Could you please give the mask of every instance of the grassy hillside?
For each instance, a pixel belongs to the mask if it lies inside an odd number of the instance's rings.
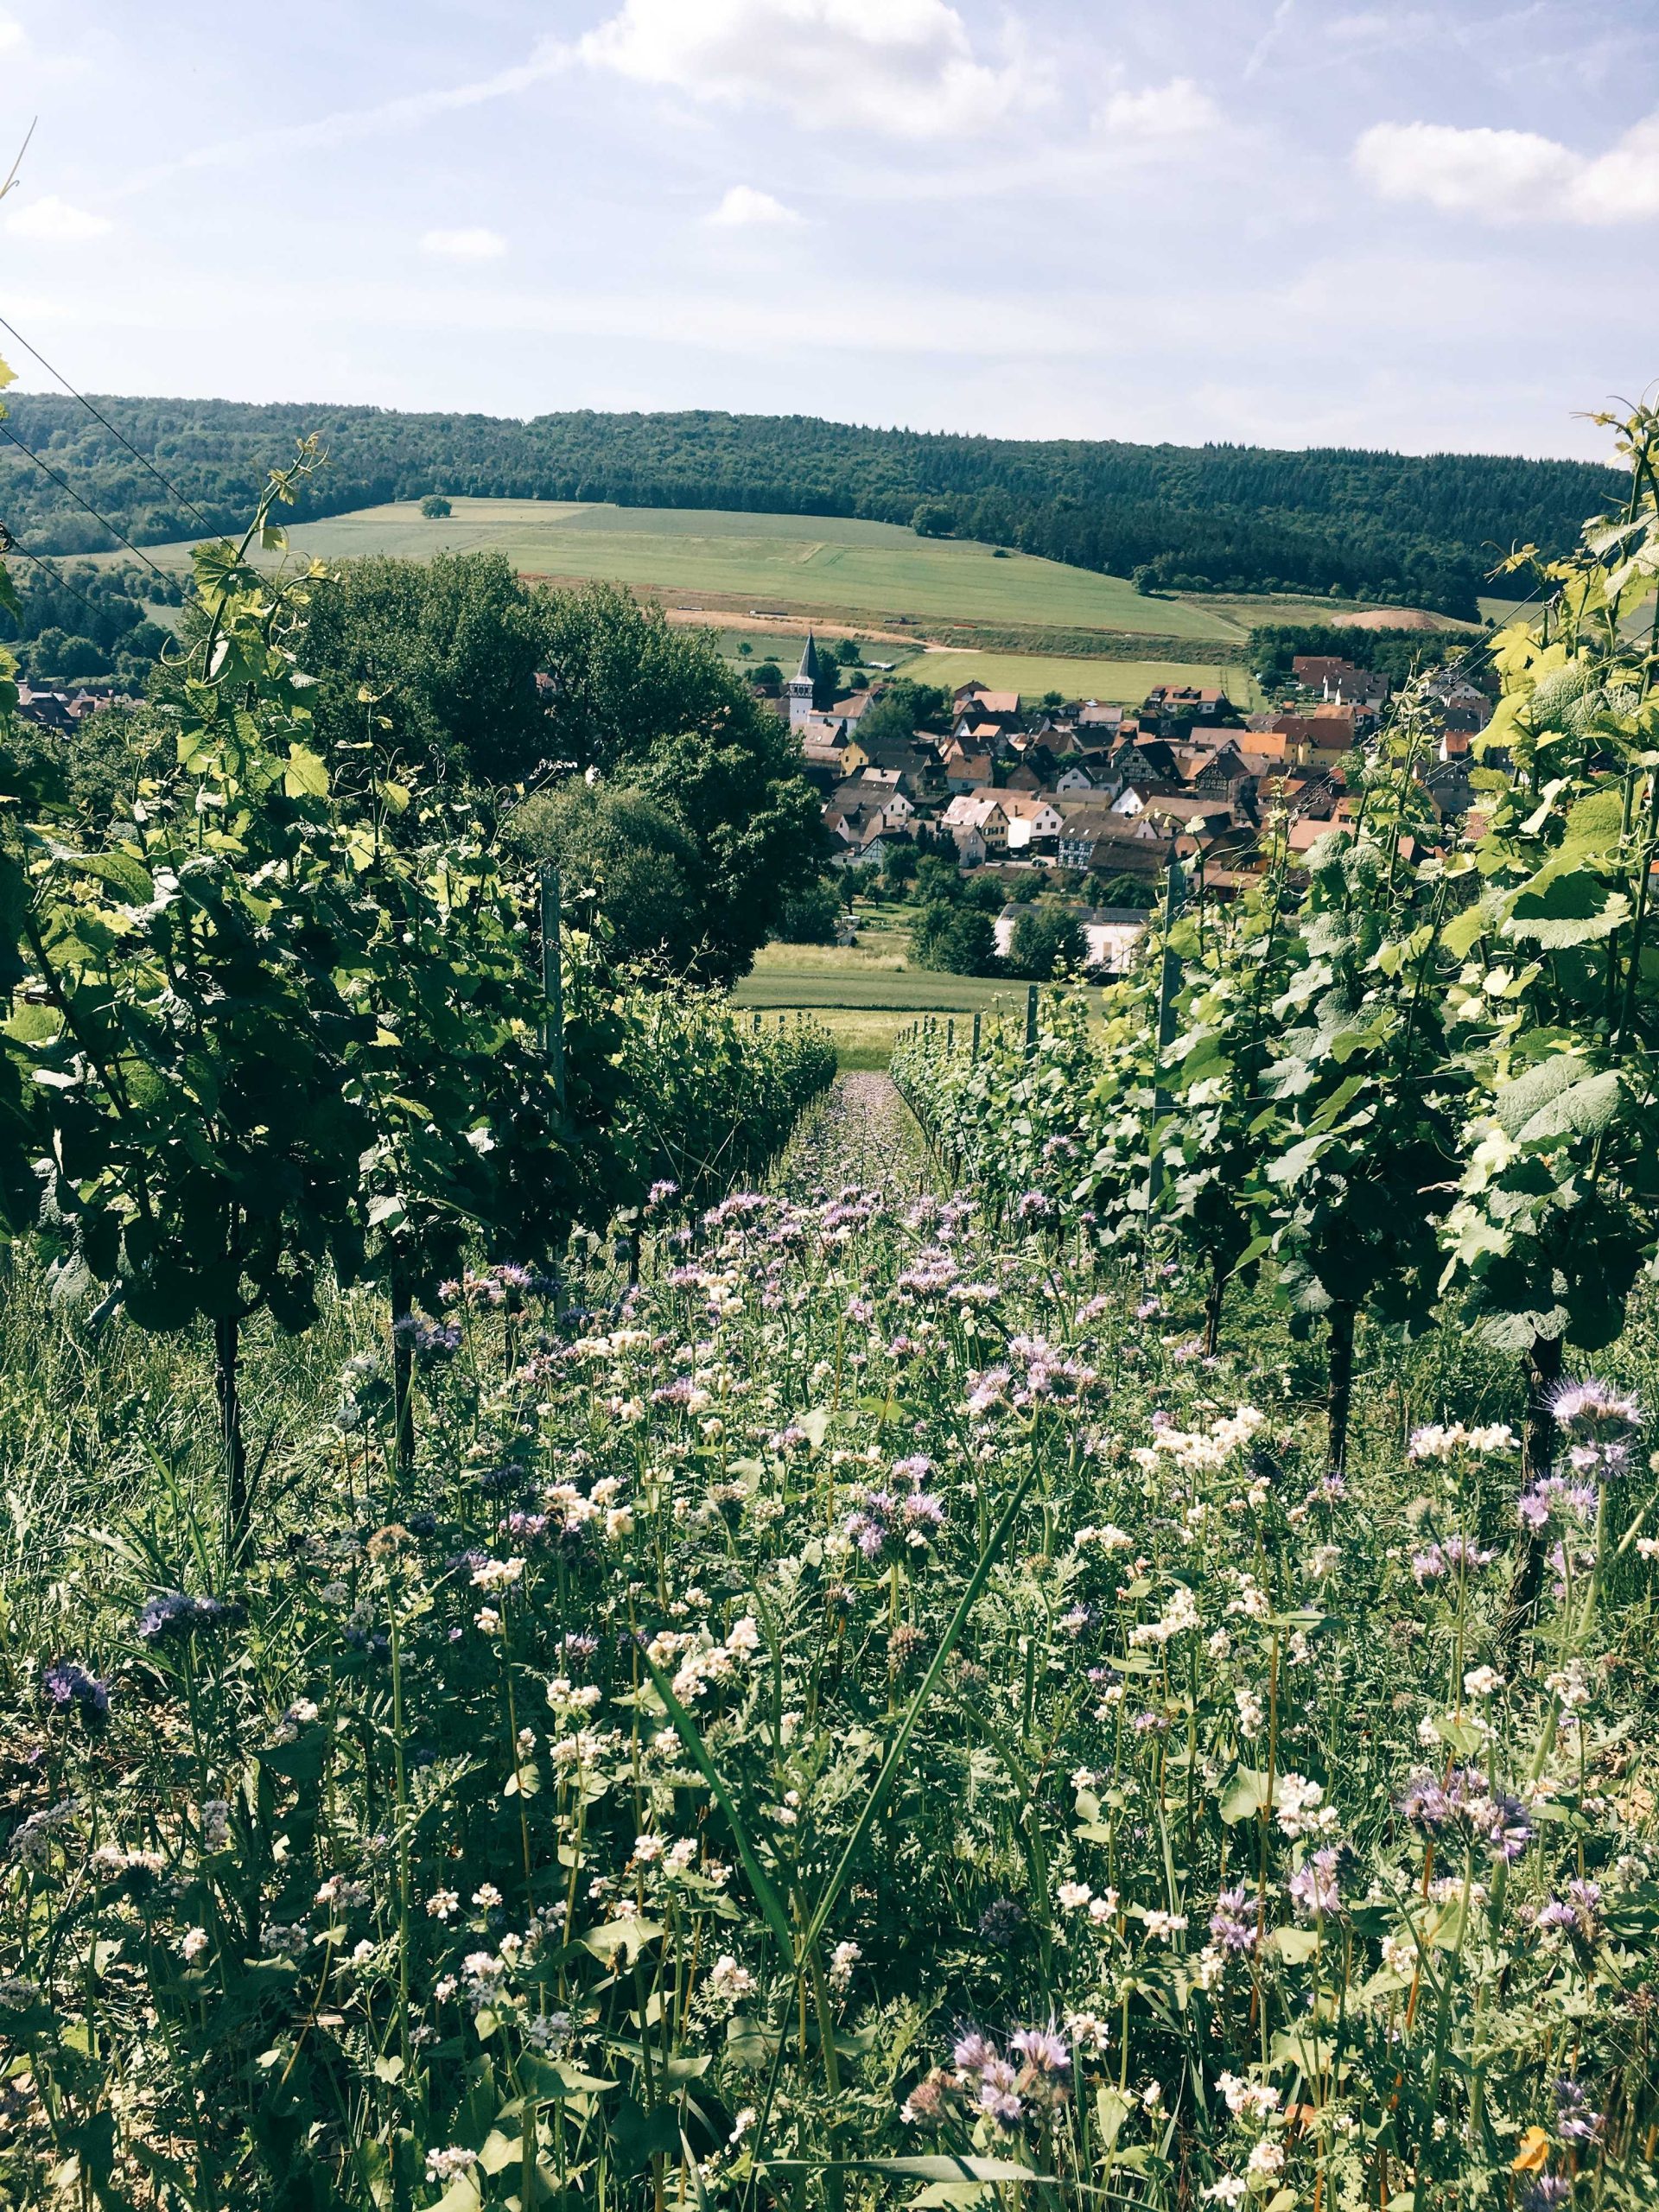
[[[315,435],[328,463],[304,489],[302,517],[343,513],[437,490],[451,496],[617,503],[626,507],[862,518],[893,525],[920,522],[930,535],[998,543],[1121,578],[1142,567],[1177,590],[1193,580],[1228,591],[1342,589],[1468,616],[1496,554],[1521,541],[1564,551],[1585,516],[1618,497],[1618,474],[1583,464],[1499,456],[1138,445],[1108,440],[1022,441],[880,429],[814,420],[695,410],[648,415],[563,414],[524,422],[464,415],[405,415],[372,408],[104,397],[105,427],[67,397],[22,395],[13,415],[22,446],[54,454],[50,477],[13,448],[0,454],[0,507],[22,541],[40,553],[109,550],[97,514],[139,543],[165,543],[198,525],[232,526],[269,468]]]
[[[374,553],[425,558],[438,551],[498,550],[525,575],[563,579],[609,579],[671,596],[677,590],[726,610],[854,615],[880,626],[950,621],[1090,629],[1243,643],[1246,628],[1198,599],[1143,598],[1126,581],[1016,553],[1000,557],[988,545],[919,537],[907,528],[859,520],[463,498],[448,520],[426,521],[413,502],[387,505],[294,526],[289,536],[296,550],[333,559]],[[153,555],[165,565],[183,566],[188,546],[179,543]]]

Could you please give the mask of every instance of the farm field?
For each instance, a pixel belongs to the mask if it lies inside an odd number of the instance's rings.
[[[1283,594],[1261,598],[1138,594],[1128,581],[969,541],[922,539],[903,526],[853,519],[505,499],[455,499],[448,520],[426,521],[413,503],[390,504],[291,526],[294,550],[328,559],[383,554],[423,559],[437,551],[499,551],[525,576],[560,581],[614,580],[642,592],[688,594],[696,605],[672,610],[685,614],[777,613],[881,627],[901,617],[921,634],[940,624],[1010,626],[1243,644],[1253,623],[1329,619],[1329,601]],[[161,566],[183,570],[190,547],[181,543],[147,550]]]
[[[855,610],[876,620],[893,617],[1053,626],[1242,642],[1245,629],[1199,600],[1142,599],[1127,581],[973,543],[925,539],[900,526],[852,519],[457,498],[448,520],[426,521],[410,502],[388,505],[291,526],[290,544],[303,554],[344,558],[374,553],[425,558],[435,551],[498,550],[526,576],[563,580],[607,579],[645,589],[748,601],[762,612]],[[179,565],[188,549],[163,549]]]
[[[733,990],[735,1006],[761,1013],[766,1025],[799,1014],[814,1021],[834,1039],[842,1069],[884,1069],[899,1037],[920,1016],[957,1017],[960,1033],[976,1011],[987,1020],[998,1013],[1016,1013],[1024,1007],[1027,985],[1002,979],[964,976],[914,967],[908,960],[908,918],[879,909],[860,913],[860,944],[850,948],[774,944],[761,949],[752,970]]]
[[[1025,700],[1036,701],[1052,690],[1070,699],[1093,699],[1138,704],[1156,684],[1219,683],[1241,707],[1253,708],[1261,702],[1261,691],[1248,670],[1237,664],[1218,669],[1198,660],[1132,659],[920,645],[906,642],[864,643],[863,666],[871,677],[898,675],[918,683],[951,688],[969,680],[1020,692]],[[799,658],[804,627],[794,633],[722,627],[719,634],[721,653],[734,668],[753,667],[770,658],[788,673]]]
[[[951,689],[967,681],[981,681],[995,688],[1019,690],[1026,700],[1036,700],[1052,690],[1071,700],[1084,698],[1137,705],[1154,686],[1164,683],[1219,685],[1240,708],[1253,709],[1261,703],[1261,692],[1249,670],[1240,665],[1211,666],[1194,661],[1090,659],[1073,657],[931,649],[908,662],[899,672],[914,680]]]

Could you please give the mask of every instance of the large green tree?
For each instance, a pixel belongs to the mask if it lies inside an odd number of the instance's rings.
[[[576,592],[548,594],[540,604],[543,665],[550,682],[550,748],[555,758],[598,772],[647,797],[684,830],[691,847],[690,887],[699,903],[702,928],[685,965],[702,980],[725,982],[741,972],[777,926],[786,902],[815,880],[824,846],[817,800],[801,772],[798,744],[783,721],[728,668],[705,631],[671,626],[659,607],[640,607],[620,588],[598,584]]]
[[[702,944],[705,921],[696,887],[699,859],[690,835],[671,812],[633,788],[576,779],[532,797],[515,816],[511,832],[517,846],[560,867],[567,910],[605,918],[616,950],[632,957],[681,965],[687,950]]]
[[[531,776],[547,753],[550,726],[537,677],[543,659],[541,606],[504,557],[494,554],[439,555],[429,563],[377,556],[343,563],[311,586],[304,647],[306,664],[318,678],[311,700],[315,727],[327,755],[363,741],[367,713],[378,715],[385,747],[424,779],[493,786],[515,785]]]

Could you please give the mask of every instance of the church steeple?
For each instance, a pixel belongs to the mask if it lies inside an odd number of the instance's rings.
[[[798,728],[810,717],[814,710],[814,693],[822,674],[812,631],[809,629],[798,673],[785,685],[789,722],[792,728]]]

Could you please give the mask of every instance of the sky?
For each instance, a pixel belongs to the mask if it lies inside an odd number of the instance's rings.
[[[1655,0],[1438,1],[1427,8],[1287,0],[308,0],[229,11],[217,0],[0,0],[0,175],[36,118],[16,189],[0,202],[0,315],[82,390],[535,415],[556,410],[709,407],[990,434],[1601,455],[1606,435],[1582,417],[1659,379],[1659,6]],[[3,330],[0,347],[27,390],[55,387]]]

